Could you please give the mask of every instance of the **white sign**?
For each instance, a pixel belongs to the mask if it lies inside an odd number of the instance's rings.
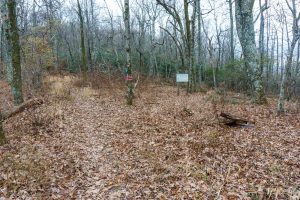
[[[189,81],[188,78],[188,74],[176,74],[176,82],[188,82]]]

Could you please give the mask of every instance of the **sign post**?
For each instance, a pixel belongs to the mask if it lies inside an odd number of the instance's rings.
[[[188,83],[189,79],[189,78],[188,74],[176,74],[176,78],[177,88],[177,94],[178,96],[180,92],[179,89],[179,83]]]

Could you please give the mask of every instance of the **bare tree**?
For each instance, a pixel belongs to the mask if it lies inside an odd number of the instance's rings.
[[[259,73],[263,74],[263,70],[265,65],[265,18],[264,13],[265,9],[264,9],[267,5],[267,0],[265,0],[265,4],[263,6],[262,4],[262,0],[259,0],[260,12],[260,27],[259,40],[259,44],[260,62],[260,68],[261,72]]]
[[[287,61],[286,63],[284,72],[280,88],[280,92],[277,109],[278,114],[284,113],[284,105],[285,93],[286,91],[288,96],[292,92],[290,91],[291,87],[291,70],[293,57],[293,53],[297,43],[300,37],[300,30],[299,26],[300,16],[300,12],[298,13],[297,11],[296,4],[295,0],[292,0],[292,5],[286,0],[286,2],[292,14],[293,18],[293,21],[292,34],[293,32],[291,44],[288,49]]]
[[[156,35],[156,30],[155,26],[157,22],[157,20],[160,16],[161,10],[160,8],[155,2],[151,1],[149,2],[151,3],[145,4],[145,6],[149,20],[150,20],[150,66],[149,73],[147,73],[151,76],[156,75],[158,70],[158,66],[157,62],[156,53],[158,44],[155,37]]]
[[[87,64],[86,49],[85,44],[84,27],[84,21],[81,6],[79,0],[77,0],[78,14],[78,15],[80,22],[80,30],[81,48],[81,59],[82,57],[81,64],[81,70],[83,77],[83,81],[86,82],[87,78]]]
[[[188,70],[190,75],[189,86],[189,90],[190,92],[194,92],[196,88],[195,89],[196,72],[193,60],[194,59],[193,48],[193,36],[192,25],[189,13],[189,3],[191,3],[187,0],[183,0],[184,12],[184,23],[182,20],[178,11],[175,6],[168,3],[163,0],[157,0],[157,3],[160,5],[171,15],[178,26],[178,30],[180,33],[184,49],[184,54],[185,56],[183,62],[188,66]],[[194,19],[195,17],[195,8],[194,10]]]

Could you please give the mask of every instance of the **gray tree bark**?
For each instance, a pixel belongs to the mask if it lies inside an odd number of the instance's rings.
[[[259,104],[262,104],[266,102],[264,91],[264,87],[262,81],[262,75],[258,61],[258,56],[256,48],[255,39],[254,25],[253,20],[253,10],[254,0],[235,0],[236,18],[236,26],[238,34],[239,39],[241,44],[244,56],[246,69],[250,75],[252,80],[252,84],[254,85],[255,95],[254,101]],[[254,69],[254,73],[252,72]]]
[[[297,53],[296,66],[296,76],[298,76],[300,67],[300,42],[298,41]]]
[[[126,73],[127,91],[127,103],[128,105],[132,105],[133,103],[134,92],[133,91],[133,81],[132,74],[131,55],[131,47],[130,42],[131,44],[130,27],[130,11],[129,0],[124,0],[124,14],[125,32],[125,36],[126,42],[125,46],[126,54],[126,68],[127,66]]]
[[[233,5],[232,0],[228,0],[230,15],[230,58],[232,63],[234,60],[234,25],[233,10]]]
[[[198,80],[201,84],[203,77],[203,65],[204,61],[203,54],[202,34],[202,26],[201,21],[202,23],[201,14],[201,2],[200,0],[196,0],[197,16],[197,24],[198,30],[197,35],[198,53],[198,57],[197,55],[199,68],[198,71]]]
[[[259,0],[260,10],[261,15],[260,20],[260,27],[259,42],[260,64],[260,68],[261,72],[259,73],[263,74],[263,71],[265,63],[265,25],[264,12],[262,3],[261,1],[263,0]]]

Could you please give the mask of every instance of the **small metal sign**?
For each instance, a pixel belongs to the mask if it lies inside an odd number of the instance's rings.
[[[188,74],[176,74],[176,82],[178,83],[182,82],[180,83],[188,82]]]

